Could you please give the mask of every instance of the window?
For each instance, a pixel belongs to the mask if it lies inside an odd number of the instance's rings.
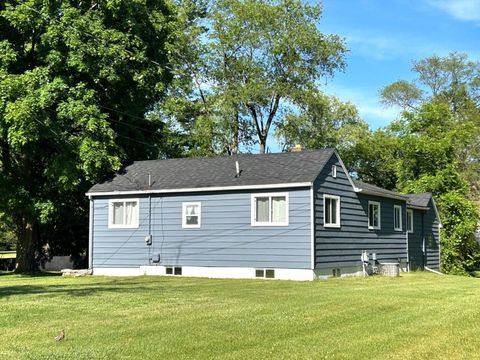
[[[190,203],[182,203],[182,228],[200,228],[201,224],[201,202],[192,202]]]
[[[260,278],[275,278],[275,271],[272,269],[255,269],[255,277]]]
[[[137,228],[139,225],[138,219],[139,217],[139,203],[138,199],[124,199],[120,200],[109,200],[109,228]]]
[[[409,232],[413,233],[413,210],[407,210],[407,232]]]
[[[381,227],[381,213],[380,203],[379,202],[369,201],[368,206],[368,228],[371,229],[380,229]]]
[[[256,195],[252,195],[252,218],[251,225],[254,226],[284,226],[288,225],[288,194],[260,194]]]
[[[337,177],[337,169],[336,165],[332,165],[332,177],[335,178]]]
[[[166,267],[166,275],[174,275],[178,276],[182,275],[182,267]]]
[[[402,207],[398,205],[394,205],[394,230],[397,231],[402,231],[403,228],[402,223]]]
[[[340,197],[338,196],[324,194],[324,227],[340,227]]]

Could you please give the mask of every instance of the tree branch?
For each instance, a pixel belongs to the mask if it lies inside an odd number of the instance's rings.
[[[277,111],[279,106],[279,102],[281,98],[281,96],[277,94],[275,94],[272,99],[272,103],[271,104],[269,113],[267,121],[265,128],[265,135],[268,134],[269,129],[272,123]]]

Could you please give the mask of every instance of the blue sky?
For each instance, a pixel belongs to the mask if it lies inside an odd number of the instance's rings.
[[[434,54],[443,55],[456,51],[468,54],[471,60],[480,61],[480,0],[327,0],[323,0],[323,19],[320,25],[321,32],[337,34],[345,38],[349,52],[346,59],[348,66],[344,73],[337,73],[334,78],[328,81],[325,87],[327,93],[335,95],[344,101],[349,100],[359,107],[361,117],[370,124],[372,129],[385,126],[397,117],[398,109],[384,109],[379,102],[378,92],[380,88],[400,79],[413,80],[414,75],[410,70],[413,60],[419,60]]]

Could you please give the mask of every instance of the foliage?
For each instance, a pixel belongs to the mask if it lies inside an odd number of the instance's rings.
[[[317,149],[327,147],[335,147],[341,150],[352,147],[351,141],[353,137],[349,135],[356,130],[366,132],[368,128],[367,124],[360,119],[357,108],[351,103],[344,103],[334,97],[328,96],[316,90],[312,90],[301,94],[298,100],[299,112],[288,112],[283,123],[278,124],[275,134],[281,144],[283,149],[287,150],[297,144],[301,145],[307,149]]]
[[[344,57],[346,50],[342,39],[335,35],[323,35],[318,28],[322,10],[319,5],[311,5],[299,0],[277,0],[273,1],[257,0],[223,0],[213,2],[204,22],[206,26],[192,24],[187,32],[193,45],[198,46],[183,56],[176,56],[181,71],[178,75],[191,82],[179,80],[179,90],[172,91],[166,102],[162,116],[171,119],[193,138],[193,148],[207,154],[239,152],[240,146],[250,147],[258,142],[261,152],[266,152],[267,140],[272,126],[283,124],[287,115],[299,107],[305,94],[317,92],[319,80],[345,68]]]
[[[0,5],[0,194],[0,210],[12,218],[18,239],[19,271],[32,271],[35,267],[34,255],[40,253],[41,246],[53,237],[56,247],[74,242],[78,251],[86,246],[86,200],[83,194],[89,186],[110,171],[118,169],[123,159],[158,157],[163,152],[160,143],[163,124],[155,119],[148,119],[144,115],[154,103],[160,100],[172,76],[166,68],[168,60],[165,44],[176,39],[172,34],[174,9],[164,1],[134,2],[113,1],[105,2],[75,1],[42,2],[28,0],[23,2],[7,1]]]
[[[480,265],[480,248],[474,235],[479,223],[479,213],[474,201],[479,196],[480,144],[480,110],[479,95],[480,63],[468,60],[466,55],[454,53],[444,57],[433,56],[414,63],[413,70],[418,76],[417,83],[408,83],[402,80],[387,86],[381,92],[382,99],[385,104],[401,106],[404,110],[399,120],[391,124],[387,129],[391,141],[396,143],[390,147],[394,155],[390,158],[386,156],[381,157],[388,169],[395,168],[396,189],[406,192],[431,192],[436,198],[444,227],[441,240],[442,252],[442,269],[447,272],[466,274]]]
[[[357,133],[351,147],[342,151],[341,155],[344,159],[346,166],[361,180],[383,188],[392,190],[395,189],[398,181],[398,170],[401,165],[400,150],[399,140],[388,130],[379,129],[373,132],[365,132]]]
[[[467,274],[471,271],[478,269],[478,264],[480,257],[480,245],[475,237],[475,233],[478,225],[479,213],[477,207],[473,203],[457,192],[452,191],[442,194],[438,199],[438,203],[441,214],[443,227],[442,233],[443,237],[442,246],[442,266],[444,271],[454,274]]]

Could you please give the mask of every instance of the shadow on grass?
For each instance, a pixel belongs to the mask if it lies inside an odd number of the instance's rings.
[[[126,280],[113,280],[109,281],[91,284],[77,284],[73,283],[57,285],[59,284],[39,285],[20,285],[0,287],[0,298],[11,296],[24,295],[53,295],[82,296],[89,296],[101,293],[114,293],[118,294],[123,293],[136,293],[140,291],[155,291],[155,285],[160,284],[158,283],[151,284],[154,286],[142,286],[137,282]],[[164,293],[165,287],[162,287],[162,293]],[[19,277],[23,278],[24,276]]]
[[[37,272],[18,274],[14,272],[16,271],[0,271],[0,276],[9,275],[13,275],[20,278],[27,278],[31,277],[35,278],[42,277],[49,277],[62,276],[61,272],[43,272],[39,271]]]

